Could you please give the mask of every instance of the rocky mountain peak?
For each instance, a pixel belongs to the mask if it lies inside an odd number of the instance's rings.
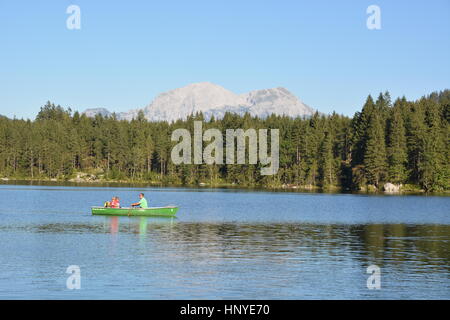
[[[239,95],[216,84],[208,82],[191,83],[186,86],[168,91],[160,94],[147,106],[143,110],[144,114],[149,121],[175,121],[179,119],[185,119],[190,115],[201,111],[207,119],[211,117],[220,118],[227,112],[234,112],[240,114],[248,112],[254,116],[263,118],[272,114],[285,115],[293,117],[302,116],[309,116],[313,114],[314,110],[302,102],[294,95],[286,89],[281,87],[268,89],[257,90],[247,93]],[[139,109],[135,109],[128,112],[119,113],[117,118],[122,119],[130,120],[137,116]],[[84,112],[89,116],[95,116],[96,112],[106,116],[112,113],[102,107],[97,109],[89,109]]]

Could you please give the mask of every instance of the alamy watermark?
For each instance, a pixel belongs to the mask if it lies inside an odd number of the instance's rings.
[[[367,8],[366,13],[370,15],[367,19],[366,24],[367,28],[370,30],[380,30],[381,28],[381,10],[379,6],[377,5],[371,5]]]
[[[77,5],[71,5],[67,7],[66,12],[66,13],[71,15],[66,19],[66,25],[67,29],[72,30],[77,30],[81,29],[81,11],[79,6]]]
[[[366,25],[369,30],[381,30],[381,8],[377,5],[371,5],[367,7],[366,12],[369,15],[366,21]],[[71,15],[66,19],[66,25],[69,30],[77,30],[81,29],[81,10],[79,6],[72,4],[67,7],[66,13]]]
[[[270,156],[268,153],[268,129],[259,129],[258,132],[254,129],[227,129],[225,136],[225,150],[226,154],[225,159],[225,164],[246,164],[246,147],[248,138],[248,164],[257,164],[259,155],[259,161],[261,165],[266,166],[261,168],[261,175],[273,175],[277,173],[279,168],[279,129],[270,129]],[[192,144],[191,134],[188,129],[177,129],[172,132],[171,141],[181,141],[173,147],[171,154],[171,159],[174,164],[200,164],[204,163],[209,164],[224,164],[224,139],[221,131],[215,128],[207,129],[203,134],[202,121],[194,121],[194,136]],[[214,140],[203,149],[203,142],[208,142]],[[193,143],[193,161],[192,158],[192,145]],[[235,158],[235,150],[237,154]]]
[[[366,284],[368,289],[371,290],[375,289],[377,290],[381,289],[381,268],[376,265],[371,265],[366,269],[366,273],[371,274],[368,278]]]
[[[66,281],[66,285],[67,289],[71,290],[76,289],[80,289],[81,287],[81,271],[79,266],[75,265],[71,265],[66,269],[66,273],[70,274]]]

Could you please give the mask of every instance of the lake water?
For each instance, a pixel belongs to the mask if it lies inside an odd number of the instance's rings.
[[[341,194],[317,194],[214,189],[154,188],[124,188],[0,185],[0,299],[450,299],[450,198],[439,196],[385,196]],[[177,204],[180,208],[176,218],[140,218],[91,216],[90,205],[101,205],[113,195],[120,196],[123,207],[137,200],[141,191],[145,193],[150,206]],[[80,267],[81,289],[68,290],[65,283],[70,275],[65,271],[70,264]],[[367,268],[370,264],[380,267],[381,289],[367,289]]]

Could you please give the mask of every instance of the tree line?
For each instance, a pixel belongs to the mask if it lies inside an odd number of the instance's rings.
[[[284,185],[323,189],[360,190],[369,187],[380,190],[385,182],[419,187],[426,191],[449,191],[450,172],[449,157],[449,143],[450,89],[439,92],[435,92],[416,101],[409,101],[402,97],[392,102],[388,92],[380,93],[376,100],[369,95],[360,111],[350,118],[336,113],[326,115],[317,113],[308,118],[293,118],[272,115],[262,120],[248,114],[242,115],[228,113],[221,119],[212,118],[203,122],[203,129],[216,128],[225,133],[225,129],[280,129],[280,169],[275,176],[261,176],[260,165],[206,165],[174,165],[170,158],[171,150],[176,143],[171,141],[171,133],[178,128],[185,128],[193,132],[194,121],[203,120],[203,115],[199,113],[173,123],[147,121],[142,112],[133,121],[117,120],[115,114],[109,117],[98,115],[93,118],[48,102],[42,107],[35,120],[11,119],[0,116],[0,176],[19,179],[71,179],[79,172],[95,174],[104,180],[137,181],[177,185],[190,185],[207,184],[212,186],[229,185],[277,188]]]

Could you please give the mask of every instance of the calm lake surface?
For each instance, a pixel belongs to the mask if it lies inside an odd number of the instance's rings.
[[[341,194],[316,194],[215,189],[66,187],[58,186],[0,185],[0,299],[450,299],[450,197],[432,196],[385,196]],[[137,200],[139,192],[144,192],[151,206],[175,204],[181,207],[176,218],[140,218],[91,216],[90,205],[101,205],[113,195],[119,196],[124,207]],[[78,265],[81,271],[81,290],[68,290],[65,284],[69,275],[66,270],[69,265]],[[381,290],[367,289],[367,268],[370,264],[380,267]]]

